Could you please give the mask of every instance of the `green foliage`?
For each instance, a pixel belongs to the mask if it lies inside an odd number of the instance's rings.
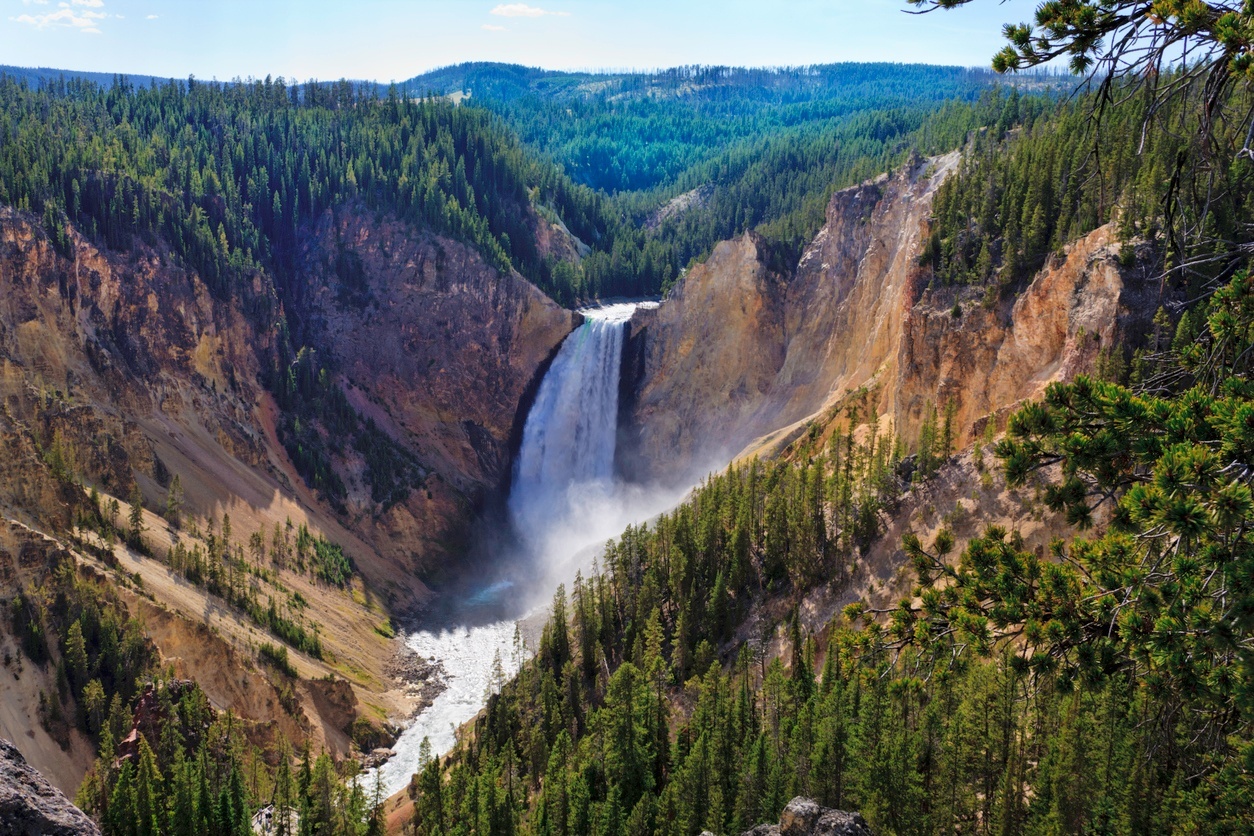
[[[133,487],[128,500],[129,507],[127,537],[128,542],[132,548],[145,553],[146,549],[143,539],[143,535],[146,528],[143,515],[144,509],[143,496],[137,482]]]
[[[224,517],[221,532],[207,531],[204,543],[193,542],[189,545],[181,540],[174,543],[166,557],[167,564],[190,582],[203,588],[241,610],[255,623],[290,646],[315,658],[323,658],[323,648],[315,625],[310,628],[302,611],[307,604],[299,595],[282,600],[279,588],[261,564],[264,554],[264,539],[258,531],[250,539],[254,557],[251,563],[245,556],[243,549],[231,544],[229,517]],[[312,574],[325,582],[338,586],[347,585],[353,571],[351,562],[339,547],[321,537],[314,537],[303,524],[296,532],[296,543],[291,543],[290,531],[275,528],[272,554],[277,564],[285,563],[287,554],[295,552],[298,570],[308,567]],[[270,582],[272,590],[263,598],[262,584],[253,580]]]
[[[1213,74],[1211,82],[1220,87],[1229,80],[1249,80],[1254,63],[1249,47],[1254,38],[1254,26],[1248,4],[1231,0],[1074,0],[1039,5],[1032,23],[1008,24],[1003,31],[1008,42],[994,58],[993,66],[999,73],[1039,66],[1065,57],[1074,73],[1108,71],[1133,75],[1158,71],[1166,57],[1184,53],[1186,63]],[[927,10],[959,8],[972,0],[905,0]]]
[[[920,577],[919,604],[904,603],[893,615],[889,634],[896,643],[916,646],[931,659],[1003,653],[1008,669],[1079,701],[1086,693],[1119,691],[1121,704],[1103,706],[1096,717],[1065,717],[1068,749],[1060,752],[1053,786],[1036,782],[1037,791],[1057,792],[1051,821],[1068,831],[1101,815],[1154,823],[1155,827],[1228,831],[1230,810],[1251,792],[1248,776],[1237,777],[1230,768],[1249,750],[1254,733],[1254,694],[1248,674],[1254,667],[1253,542],[1248,529],[1254,506],[1250,490],[1254,396],[1247,353],[1254,324],[1254,281],[1242,271],[1205,304],[1205,331],[1179,349],[1174,359],[1182,386],[1156,395],[1135,393],[1117,384],[1084,378],[1050,387],[1044,399],[1015,413],[997,450],[1013,486],[1042,468],[1057,466],[1061,476],[1044,491],[1046,505],[1083,529],[1091,525],[1099,508],[1108,509],[1110,522],[1101,535],[1056,545],[1050,557],[1026,550],[1016,535],[994,527],[969,544],[955,565],[945,557],[951,543],[936,543],[930,552],[914,537],[905,542]],[[1160,753],[1153,775],[1128,775],[1118,787],[1137,794],[1143,810],[1092,807],[1092,792],[1069,776],[1085,761],[1086,723],[1114,723],[1126,747]],[[1135,723],[1137,715],[1179,718],[1171,723]]]
[[[427,474],[413,454],[396,443],[374,423],[372,419],[367,418],[360,426],[353,440],[354,447],[363,458],[366,468],[366,479],[371,489],[371,498],[384,511],[407,498],[412,489],[423,484]]]
[[[77,793],[77,804],[100,821],[103,836],[137,836],[141,834],[170,834],[174,836],[247,836],[252,833],[251,817],[262,805],[273,804],[276,832],[289,836],[306,833],[328,836],[358,836],[370,832],[370,822],[379,822],[381,799],[371,804],[349,768],[342,775],[326,753],[315,758],[306,748],[294,772],[291,747],[281,738],[269,753],[250,742],[247,725],[227,714],[216,713],[199,687],[158,682],[151,693],[156,708],[140,721],[137,747],[118,756],[111,736],[102,741],[101,754]]]
[[[792,68],[680,67],[648,74],[604,75],[546,73],[505,66],[472,64],[453,67],[416,80],[432,89],[472,89],[474,101],[502,114],[527,143],[553,157],[574,180],[607,193],[647,191],[672,185],[734,146],[749,146],[769,135],[801,128],[812,134],[828,131],[869,112],[899,114],[910,108],[932,108],[954,100],[974,100],[995,78],[988,71],[900,64],[839,64]],[[896,130],[882,123],[867,135],[880,138]]]
[[[258,652],[262,660],[272,665],[283,674],[290,678],[298,677],[298,672],[290,660],[287,648],[283,646],[277,646],[268,642],[263,642],[258,648]]]
[[[299,227],[331,207],[357,200],[475,244],[495,265],[537,275],[543,266],[527,227],[528,190],[547,180],[557,184],[548,192],[572,225],[590,198],[565,184],[553,169],[536,163],[485,112],[438,101],[379,96],[377,90],[348,84],[288,86],[281,81],[223,84],[190,80],[135,87],[123,78],[106,87],[75,79],[33,89],[6,76],[0,83],[0,201],[42,213],[54,243],[63,240],[65,218],[112,249],[128,249],[135,238],[165,241],[217,291],[243,290],[242,277],[261,268],[272,272],[290,293],[300,296],[296,267]]]
[[[23,653],[37,665],[44,666],[56,659],[60,688],[44,696],[41,715],[56,739],[62,739],[69,725],[74,725],[95,736],[101,733],[107,707],[111,701],[128,706],[136,694],[140,680],[150,674],[159,660],[157,650],[147,637],[141,624],[131,617],[113,592],[101,582],[76,575],[74,559],[67,556],[57,563],[47,584],[19,591],[10,602],[10,615]],[[76,705],[77,713],[64,709]]]
[[[632,528],[607,549],[603,574],[577,579],[570,599],[560,591],[534,660],[492,698],[457,757],[427,765],[416,786],[419,833],[623,833],[737,832],[774,817],[793,794],[808,794],[831,806],[859,809],[885,833],[1242,832],[1248,828],[1249,755],[1254,749],[1254,600],[1251,479],[1254,472],[1254,388],[1249,382],[1254,330],[1254,281],[1243,271],[1212,297],[1175,345],[1176,389],[1151,395],[1084,378],[1050,387],[1044,401],[1015,413],[997,451],[1014,486],[1036,471],[1057,466],[1059,477],[1042,491],[1046,504],[1076,525],[1090,524],[1099,506],[1110,508],[1110,524],[1099,536],[1057,544],[1050,554],[1027,550],[1016,533],[991,527],[954,558],[954,536],[943,530],[929,549],[912,536],[903,544],[920,577],[915,593],[885,612],[856,604],[847,617],[867,620],[860,630],[833,625],[824,651],[793,615],[783,629],[745,643],[742,620],[766,589],[787,599],[841,577],[863,515],[858,497],[874,496],[894,469],[873,435],[857,447],[851,434],[806,434],[787,463],[755,464],[711,478],[688,503],[648,528]],[[947,454],[953,431],[948,418],[929,410],[934,455]],[[505,804],[503,831],[487,823],[481,792]],[[782,632],[784,653],[773,659],[764,646]],[[812,475],[824,488],[813,511]]]
[[[1049,257],[1080,236],[1117,219],[1124,241],[1136,235],[1156,244],[1169,267],[1204,253],[1209,257],[1238,253],[1253,169],[1246,160],[1200,149],[1198,135],[1206,117],[1193,111],[1186,96],[1159,103],[1154,90],[1125,83],[1114,91],[1119,101],[1103,108],[1099,120],[1093,113],[1103,103],[1095,93],[1056,103],[1011,93],[993,129],[977,133],[966,148],[960,171],[941,186],[934,201],[932,235],[923,257],[939,283],[988,285],[1008,292],[1021,288]],[[1210,141],[1233,155],[1245,136],[1245,127],[1224,122],[1212,125]],[[1186,277],[1196,285],[1223,268],[1195,264]],[[1227,107],[1248,108],[1248,93],[1239,90],[1223,101]],[[1184,163],[1205,153],[1219,155],[1212,165],[1192,166]],[[1185,78],[1172,78],[1182,90],[1201,95]]]
[[[314,575],[321,580],[334,586],[345,587],[354,572],[352,564],[339,545],[319,536],[312,535],[303,523],[297,530],[296,550],[299,557],[308,556],[312,563]]]
[[[974,101],[952,101],[941,106],[925,102],[888,109],[864,109],[824,122],[789,124],[713,150],[712,155],[683,173],[674,184],[648,191],[620,194],[614,201],[634,223],[618,233],[612,251],[592,254],[582,265],[586,283],[595,289],[609,266],[609,276],[626,268],[667,284],[693,261],[706,258],[715,244],[752,228],[767,239],[773,270],[792,271],[803,250],[824,223],[830,198],[836,189],[851,186],[915,160],[918,153],[944,153],[960,146],[970,131],[996,122],[1003,109],[1004,91],[990,89]],[[673,215],[648,228],[659,203],[695,189],[704,194],[701,208]]]
[[[749,464],[711,477],[688,503],[649,526],[631,527],[605,553],[603,574],[576,579],[570,595],[559,589],[533,661],[489,700],[466,748],[444,768],[433,760],[418,778],[415,821],[419,833],[697,833],[704,828],[733,833],[752,825],[759,813],[777,813],[790,796],[782,773],[793,744],[793,710],[817,693],[800,670],[814,671],[813,647],[799,635],[792,674],[772,665],[764,699],[754,696],[758,668],[755,656],[743,652],[729,676],[720,667],[752,606],[767,594],[796,596],[818,584],[844,582],[859,548],[877,536],[878,510],[892,504],[900,487],[895,475],[896,445],[871,433],[860,445],[853,440],[854,410],[849,429],[825,444],[818,432],[800,442],[791,461]],[[739,769],[756,747],[755,769],[767,771],[760,784]],[[671,714],[677,688],[692,711],[688,719]]]

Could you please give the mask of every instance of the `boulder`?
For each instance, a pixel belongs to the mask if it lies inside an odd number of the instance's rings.
[[[0,833],[16,836],[99,836],[100,830],[90,818],[73,804],[41,774],[29,765],[14,745],[0,738]]]
[[[802,797],[796,797],[782,810],[779,825],[760,825],[741,836],[872,836],[872,831],[859,813],[853,813],[821,807],[816,801]]]
[[[779,827],[781,836],[809,836],[822,813],[822,808],[813,800],[802,797],[792,799],[781,813]]]

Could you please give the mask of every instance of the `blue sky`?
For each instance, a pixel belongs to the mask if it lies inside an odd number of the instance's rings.
[[[1037,0],[977,0],[964,9],[919,16],[904,15],[905,0],[532,0],[528,2],[461,0],[0,0],[0,64],[219,79],[271,75],[300,80],[347,78],[401,80],[428,69],[468,60],[496,60],[550,68],[653,68],[695,63],[764,66],[878,60],[986,66],[1001,43],[1000,24],[1029,20]]]

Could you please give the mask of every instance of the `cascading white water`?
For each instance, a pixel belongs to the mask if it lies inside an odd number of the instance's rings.
[[[541,548],[555,524],[567,523],[575,509],[588,498],[589,492],[602,495],[613,488],[621,359],[626,325],[637,305],[619,304],[584,311],[585,322],[565,340],[545,377],[526,420],[509,499],[510,514],[523,540],[533,549]]]
[[[545,376],[527,418],[511,485],[509,511],[524,548],[519,558],[528,562],[527,583],[499,582],[485,591],[496,597],[511,596],[520,619],[531,606],[548,600],[558,583],[569,581],[591,559],[587,549],[619,534],[626,525],[643,520],[674,504],[682,494],[650,492],[617,484],[614,475],[620,369],[626,323],[640,304],[624,303],[583,310],[585,322],[564,341]],[[400,791],[421,764],[422,740],[428,740],[431,755],[441,756],[455,745],[454,729],[474,716],[483,705],[485,690],[492,684],[494,660],[499,660],[504,675],[513,675],[524,654],[514,644],[517,621],[506,619],[489,623],[421,631],[406,637],[408,646],[422,656],[443,663],[446,689],[412,723],[393,746],[396,754],[376,772],[387,795]],[[373,789],[376,773],[370,772],[360,778],[363,788]]]

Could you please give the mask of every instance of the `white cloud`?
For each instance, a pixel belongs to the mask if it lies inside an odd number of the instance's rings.
[[[523,3],[499,4],[491,10],[491,14],[504,17],[525,17],[534,18],[546,16],[569,16],[569,12],[553,11],[527,5]]]
[[[147,21],[148,20],[155,20],[159,18],[159,15],[155,14],[150,14],[146,16]]]
[[[101,8],[104,4],[104,0],[71,0],[72,6],[78,6],[94,8]]]
[[[490,24],[484,24],[480,27],[484,30],[491,31],[507,31],[507,27],[498,25]]]
[[[91,10],[91,8],[80,10],[73,8],[68,3],[61,3],[57,11],[40,14],[25,14],[10,18],[14,22],[32,25],[39,29],[58,27],[72,29],[87,34],[101,34],[98,23],[109,16],[104,12]],[[74,0],[76,5],[88,4],[103,5],[103,0]]]

